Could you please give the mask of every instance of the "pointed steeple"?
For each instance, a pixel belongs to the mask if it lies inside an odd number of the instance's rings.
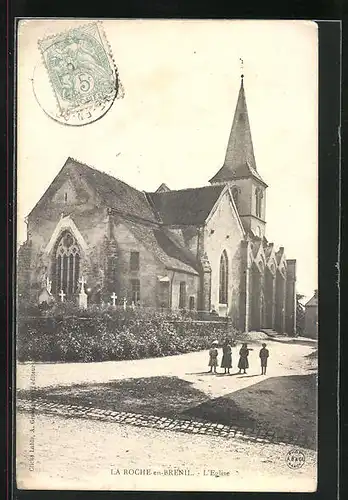
[[[210,181],[211,183],[220,182],[226,182],[241,178],[254,177],[266,186],[266,185],[257,171],[254,153],[250,126],[246,101],[244,85],[244,76],[242,73],[241,78],[241,84],[232,126],[228,142],[224,163],[222,167],[214,177]]]

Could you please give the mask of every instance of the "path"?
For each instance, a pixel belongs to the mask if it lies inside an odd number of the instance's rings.
[[[19,486],[64,489],[158,490],[243,491],[314,491],[316,482],[316,454],[314,450],[304,449],[305,465],[297,470],[289,469],[285,458],[293,445],[246,441],[240,436],[232,439],[226,429],[203,433],[192,431],[189,435],[182,432],[174,432],[167,427],[168,422],[144,427],[136,422],[131,425],[117,416],[108,421],[108,415],[77,418],[76,409],[69,413],[42,414],[39,406],[34,414],[29,411],[17,413],[17,447],[17,466]],[[224,376],[207,374],[207,351],[163,358],[116,362],[51,364],[33,363],[19,364],[17,374],[17,388],[21,389],[68,386],[80,383],[100,383],[123,379],[165,376],[178,377],[191,383],[209,397],[216,398],[250,386],[273,377],[296,375],[307,375],[315,370],[315,361],[305,357],[314,351],[314,346],[267,341],[271,355],[267,377],[259,375],[259,365],[258,352],[261,342],[249,343],[255,350],[250,353],[250,368],[247,375]],[[192,475],[177,478],[170,475],[175,467],[191,471]],[[128,475],[123,470],[136,469],[150,469],[150,475]],[[34,458],[34,471],[29,471],[30,453]],[[237,349],[233,349],[233,365],[237,364]],[[220,471],[218,478],[210,473],[212,469]],[[119,476],[110,471],[121,470]],[[32,451],[32,440],[36,443]]]
[[[293,448],[268,444],[263,445],[218,437],[180,434],[162,430],[135,427],[113,423],[74,419],[65,419],[55,416],[37,415],[35,427],[35,472],[28,471],[28,453],[30,449],[30,417],[26,414],[19,414],[23,435],[17,450],[17,468],[19,480],[18,487],[49,489],[159,490],[234,491],[314,491],[316,483],[316,455],[314,451],[304,450],[305,463],[302,468],[295,470],[288,468],[286,460],[287,453]],[[152,475],[125,475],[123,470],[136,469],[150,469]],[[169,472],[179,468],[190,470],[191,476],[172,477]],[[204,475],[204,470],[209,471],[213,469],[229,475],[217,477],[210,475]],[[118,470],[120,475],[111,474]],[[160,476],[153,474],[160,472]]]
[[[271,341],[267,342],[270,353],[268,372],[266,376],[260,376],[258,352],[262,341],[250,343],[250,347],[254,348],[249,357],[250,368],[247,375],[225,376],[218,376],[207,374],[208,355],[207,351],[202,351],[175,356],[148,359],[94,363],[21,363],[17,365],[17,389],[28,389],[62,385],[63,386],[82,383],[99,383],[130,378],[161,376],[176,376],[191,383],[193,387],[204,392],[210,397],[218,397],[247,387],[270,377],[288,375],[299,375],[308,374],[308,368],[309,362],[305,356],[313,352],[314,346],[275,342]],[[237,348],[233,348],[233,372],[239,371],[235,368],[238,362]],[[221,348],[218,359],[221,361]]]

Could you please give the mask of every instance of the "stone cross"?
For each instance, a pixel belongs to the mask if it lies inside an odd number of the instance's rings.
[[[83,276],[82,276],[79,282],[81,285],[81,292],[84,293],[85,293],[84,286],[86,283],[86,282]]]
[[[125,297],[123,300],[123,307],[125,311],[126,309],[127,300]]]
[[[80,282],[81,285],[81,289],[79,295],[79,307],[83,309],[86,309],[87,307],[87,295],[84,289],[85,281],[82,275]]]
[[[52,282],[47,275],[46,280],[46,289],[49,294],[50,296],[51,294]]]
[[[63,291],[62,289],[59,294],[60,298],[61,298],[61,302],[64,302],[64,298],[66,295]]]
[[[111,294],[112,303],[113,307],[115,307],[117,298],[117,296],[114,291],[112,295]]]

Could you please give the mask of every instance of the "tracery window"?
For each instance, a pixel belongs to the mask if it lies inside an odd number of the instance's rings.
[[[68,298],[70,297],[78,291],[79,274],[80,266],[80,250],[75,237],[69,231],[65,231],[61,236],[57,244],[56,248],[54,264],[55,269],[53,275],[55,276],[54,283],[54,293],[59,294],[62,289]]]
[[[228,302],[228,259],[227,255],[226,250],[224,250],[221,256],[220,261],[220,268],[219,291],[219,303],[222,304],[227,304]]]

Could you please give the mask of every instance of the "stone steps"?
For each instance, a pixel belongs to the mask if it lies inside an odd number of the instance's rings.
[[[283,335],[274,330],[275,329],[271,329],[265,328],[267,329],[261,329],[260,331],[271,337],[277,337]]]

